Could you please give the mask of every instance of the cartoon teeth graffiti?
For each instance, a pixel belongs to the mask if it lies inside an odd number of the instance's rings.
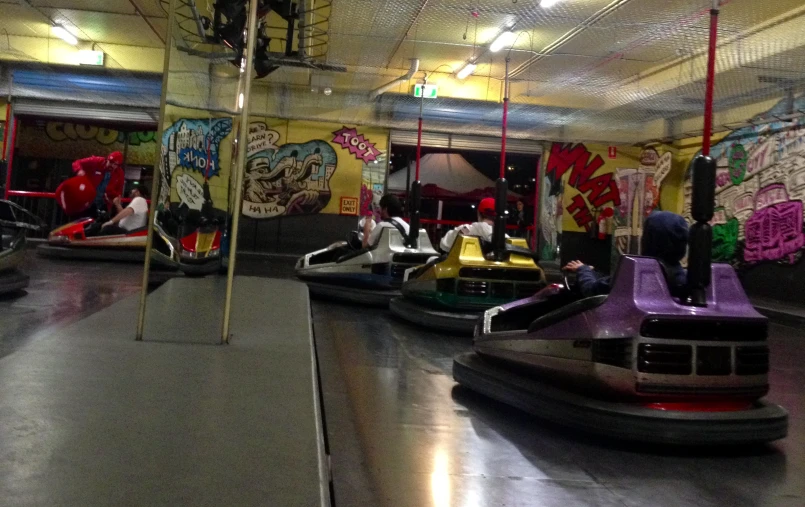
[[[317,213],[327,205],[331,196],[329,182],[337,167],[337,155],[329,144],[320,140],[314,140],[301,144],[287,144],[274,149],[263,150],[249,155],[245,175],[243,211],[244,215],[254,218],[267,218],[286,215]]]

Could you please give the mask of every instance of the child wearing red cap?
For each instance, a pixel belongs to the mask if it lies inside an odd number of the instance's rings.
[[[123,163],[123,154],[117,151],[111,153],[106,157],[94,156],[74,161],[72,165],[73,170],[77,176],[85,176],[89,179],[96,190],[95,205],[98,209],[111,209],[114,199],[122,196],[125,179],[122,167]]]
[[[440,249],[444,252],[449,252],[453,245],[457,236],[460,234],[467,236],[475,236],[487,241],[491,241],[493,233],[494,220],[496,215],[495,208],[495,199],[491,198],[484,198],[479,204],[477,209],[478,221],[471,224],[465,224],[457,227],[448,232],[440,242]]]

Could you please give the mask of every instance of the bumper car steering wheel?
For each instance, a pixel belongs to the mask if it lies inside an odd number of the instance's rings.
[[[578,294],[578,288],[576,282],[576,276],[574,272],[568,271],[563,271],[563,284],[564,289],[571,293]]]
[[[346,245],[352,250],[359,250],[362,246],[362,242],[359,238],[359,232],[355,230],[352,230],[347,233],[346,238]]]

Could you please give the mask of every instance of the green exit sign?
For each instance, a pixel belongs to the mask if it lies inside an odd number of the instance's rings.
[[[433,98],[437,98],[437,85],[433,84],[414,84],[414,96],[416,97]]]
[[[88,50],[78,50],[78,63],[81,65],[85,65],[104,66],[104,51]]]

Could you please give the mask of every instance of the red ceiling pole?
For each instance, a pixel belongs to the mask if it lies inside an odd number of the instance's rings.
[[[703,136],[702,155],[709,156],[710,152],[712,131],[713,97],[714,87],[715,65],[717,38],[717,31],[719,11],[719,0],[713,0],[713,7],[710,12],[709,42],[708,51],[706,86],[704,110],[704,121]]]
[[[4,199],[8,200],[12,177],[12,170],[14,150],[16,142],[16,138],[18,125],[18,121],[15,117],[11,122],[11,126],[7,124],[7,128],[11,128],[12,130],[10,138],[10,145],[8,148],[8,155],[7,160],[5,188],[4,193]]]
[[[416,153],[415,180],[411,186],[411,199],[410,203],[411,209],[409,214],[410,220],[410,229],[406,244],[409,248],[418,248],[418,244],[420,224],[421,193],[420,170],[421,148],[424,104],[425,92],[423,84],[422,93],[420,99],[420,108],[418,122],[417,149]],[[422,81],[427,85],[427,73]]]
[[[422,135],[423,119],[424,97],[424,87],[423,85],[422,94],[420,101],[420,107],[418,121],[418,126],[417,147],[416,154],[415,177],[415,181],[419,181],[420,177],[420,170],[421,148]],[[425,85],[427,82],[427,75],[424,80]]]
[[[505,60],[505,71],[503,85],[503,107],[502,126],[501,157],[499,178],[496,183],[495,210],[495,219],[492,238],[494,259],[500,261],[507,258],[506,249],[505,233],[506,225],[506,209],[508,193],[507,182],[505,179],[506,157],[506,139],[509,93],[509,68],[510,58],[508,53]]]
[[[506,153],[507,119],[508,115],[509,89],[508,72],[510,58],[507,55],[505,62],[504,90],[503,105],[502,128],[501,157],[499,177],[503,180],[505,177]]]
[[[4,159],[6,154],[6,150],[8,137],[8,129],[10,128],[9,121],[10,120],[11,104],[6,104],[6,113],[5,120],[6,128],[3,133],[2,147],[2,151],[0,151],[0,160]]]
[[[422,129],[423,123],[422,112],[420,109],[420,115],[418,119],[418,128],[417,145],[416,156],[415,177],[415,181],[419,180],[420,174],[421,145],[422,135]]]
[[[540,201],[540,169],[542,158],[541,154],[537,161],[535,178],[534,199],[534,213],[533,220],[532,243],[532,250],[536,252],[538,247],[537,237],[538,223],[538,217]]]

